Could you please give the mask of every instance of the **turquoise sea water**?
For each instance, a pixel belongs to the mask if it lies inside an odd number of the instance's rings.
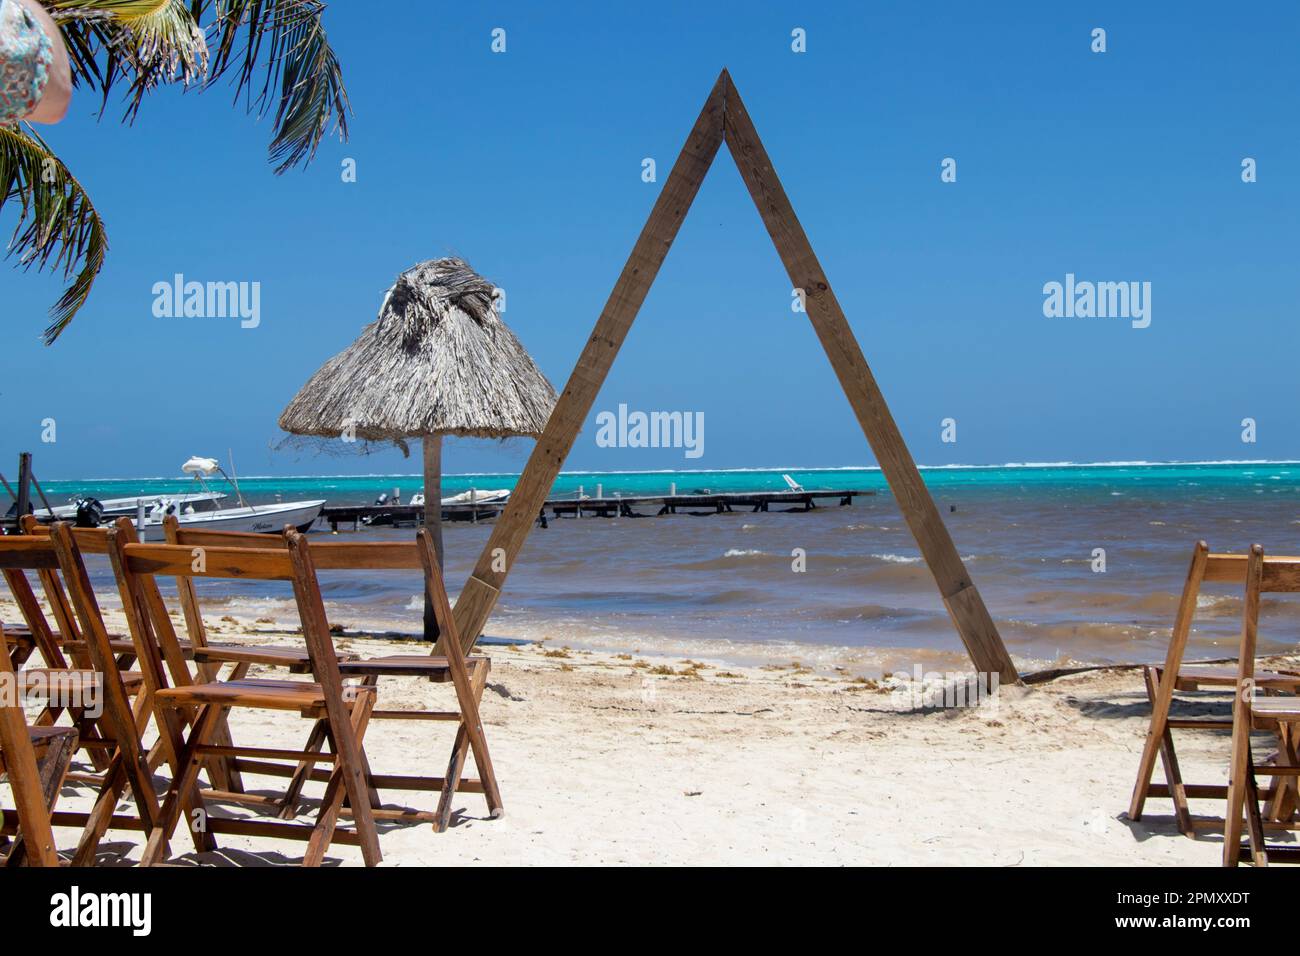
[[[588,494],[663,495],[675,481],[678,492],[780,490],[785,472],[808,488],[875,490],[849,507],[824,507],[812,512],[563,520],[533,531],[509,577],[488,632],[581,646],[655,650],[684,657],[765,658],[844,664],[865,673],[924,665],[962,667],[966,661],[930,575],[878,469],[784,469],[738,471],[563,474],[553,496]],[[1300,554],[1300,463],[1123,464],[927,468],[922,471],[959,550],[1013,656],[1025,667],[1054,663],[1152,661],[1162,659],[1192,547],[1202,537],[1217,551],[1243,551],[1257,541],[1273,554]],[[349,626],[371,623],[413,632],[419,627],[420,579],[399,573],[335,574],[322,579],[331,619]],[[421,488],[418,476],[241,478],[244,495],[254,501],[323,497],[333,504],[368,503],[397,487],[405,499]],[[1242,601],[1233,588],[1217,584],[1202,594],[1191,642],[1192,655],[1208,660],[1234,655]],[[294,612],[288,589],[265,583],[202,582],[202,595],[218,613],[291,620]],[[108,497],[187,489],[185,478],[127,481],[49,481],[44,487],[55,504],[77,493]],[[1294,650],[1300,637],[1300,602],[1279,595],[1266,601],[1259,643],[1264,651]],[[466,578],[492,527],[458,523],[445,526],[448,583],[453,593]],[[447,476],[443,493],[514,487],[516,475]],[[409,528],[359,532],[379,538],[410,536]],[[105,567],[94,572],[110,592],[112,580]]]
[[[1233,463],[1187,463],[1015,464],[995,466],[950,466],[921,468],[927,484],[933,491],[1055,494],[1119,488],[1134,494],[1158,494],[1173,488],[1211,487],[1229,493],[1248,491],[1263,481],[1300,481],[1300,463]],[[560,475],[553,488],[553,497],[575,496],[581,486],[585,494],[594,495],[599,484],[606,495],[665,495],[674,482],[679,493],[702,489],[721,491],[785,490],[784,473],[808,488],[888,490],[882,474],[877,468],[800,469],[790,468],[712,471],[596,472],[567,472]],[[245,495],[255,501],[283,498],[326,498],[330,504],[370,503],[378,495],[399,488],[404,499],[423,489],[420,475],[241,477],[240,486]],[[169,478],[53,480],[42,485],[55,505],[83,493],[102,498],[193,490],[192,478]],[[471,489],[514,488],[518,474],[445,475],[443,479],[444,496]]]

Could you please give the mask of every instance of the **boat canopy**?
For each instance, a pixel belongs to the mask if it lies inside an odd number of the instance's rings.
[[[194,475],[200,474],[206,476],[213,475],[219,471],[219,465],[217,459],[197,456],[193,456],[183,464],[181,469],[184,473]]]

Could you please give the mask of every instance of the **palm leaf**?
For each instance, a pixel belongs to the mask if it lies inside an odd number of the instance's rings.
[[[7,250],[25,269],[60,270],[73,281],[51,310],[51,319],[42,337],[47,345],[56,340],[87,300],[109,247],[102,221],[82,186],[33,130],[0,125],[0,212],[15,202],[19,204],[19,218]]]
[[[201,82],[204,89],[229,72],[237,100],[243,95],[248,110],[262,116],[275,109],[269,156],[277,174],[311,161],[332,126],[346,142],[350,108],[339,65],[322,25],[323,3],[316,0],[114,0],[41,0],[59,26],[68,52],[75,87],[100,93],[102,112],[112,89],[127,84],[125,120],[134,120],[146,94],[162,84]],[[43,336],[47,344],[54,341],[85,303],[108,247],[101,220],[83,189],[31,128],[0,127],[0,213],[7,202],[21,209],[9,250],[24,268],[62,269],[72,283],[51,311],[51,321]],[[206,30],[200,25],[212,15]]]
[[[69,53],[75,81],[101,90],[106,102],[109,90],[120,81],[130,82],[126,118],[131,121],[137,115],[146,94],[160,85],[180,81],[187,85],[206,74],[208,63],[207,39],[184,0],[47,0],[46,5],[60,25]],[[97,61],[101,51],[106,59],[102,70]]]
[[[202,78],[205,90],[228,73],[234,84],[236,100],[244,97],[246,109],[260,116],[275,111],[269,156],[277,174],[310,161],[332,127],[345,142],[350,108],[339,64],[321,23],[325,5],[319,0],[82,0],[46,0],[52,15],[60,22],[77,86],[98,90],[106,103],[109,91],[123,81],[129,84],[126,119],[135,119],[145,95],[160,84]],[[205,30],[200,25],[211,19]]]
[[[343,83],[341,67],[329,43],[322,23],[324,4],[318,0],[191,0],[191,15],[200,22],[210,10],[215,13],[215,21],[210,30],[212,53],[207,87],[231,71],[237,100],[243,94],[248,111],[264,115],[275,105],[275,120],[269,154],[278,174],[312,159],[331,126],[338,129],[341,141],[348,138],[347,117],[351,109]]]

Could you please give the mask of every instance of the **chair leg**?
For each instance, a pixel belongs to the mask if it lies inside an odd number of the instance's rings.
[[[197,782],[202,763],[198,750],[207,742],[223,709],[216,705],[204,705],[196,717],[189,741],[178,747],[174,744],[173,780],[159,815],[159,821],[147,841],[141,859],[141,866],[151,866],[163,861],[167,854],[166,843],[170,839],[183,812],[189,816],[187,827],[199,853],[214,848],[215,843],[206,824],[206,816],[196,820],[196,810],[200,816],[207,813]],[[173,710],[167,709],[160,714],[163,730],[174,743],[181,738],[180,718]]]
[[[35,643],[24,645],[14,643],[11,647],[10,656],[12,669],[15,671],[20,671],[35,649]],[[56,666],[52,664],[48,666]]]
[[[48,814],[54,811],[73,756],[77,749],[76,737],[57,738],[50,743],[44,758],[37,762],[37,776],[45,813],[45,826],[38,821],[36,826],[41,835],[37,839],[48,839],[48,848],[41,846],[34,855],[39,865],[56,867],[59,863],[52,835],[48,827]],[[32,865],[24,832],[30,824],[23,824],[23,831],[15,841],[9,854],[2,865],[12,867]]]
[[[362,768],[349,768],[342,748],[336,745],[334,749],[336,759],[304,858],[303,865],[309,867],[319,867],[322,863],[333,836],[345,797],[349,796],[348,780],[353,770],[363,774]],[[352,732],[359,752],[364,753],[363,740],[376,697],[375,693],[361,693],[354,702],[351,715]],[[372,815],[367,812],[353,813],[353,821],[360,837],[367,866],[379,861],[370,859],[366,849],[367,840],[372,840],[377,847],[377,833]]]
[[[1234,709],[1235,713],[1233,737],[1224,825],[1224,838],[1222,864],[1226,867],[1235,867],[1238,863],[1242,832],[1242,821],[1246,798],[1246,782],[1248,775],[1250,756],[1249,728],[1243,725],[1243,720],[1249,720],[1249,713],[1243,713],[1239,702]]]
[[[365,748],[359,748],[359,757],[361,764],[368,795],[372,808],[382,808],[382,799],[374,783],[374,776]],[[370,714],[373,710],[374,702],[377,698],[377,692],[378,676],[366,676],[359,686],[370,689],[368,695],[371,701],[366,711],[366,721],[368,722]]]
[[[156,772],[166,760],[166,751],[162,738],[156,740],[146,755],[146,764],[150,772]]]
[[[1129,818],[1134,821],[1140,820],[1154,770],[1155,762],[1162,745],[1162,739],[1168,714],[1167,709],[1161,706],[1154,678],[1155,668],[1146,666],[1144,673],[1146,690],[1152,711],[1129,810]],[[1166,678],[1172,680],[1173,674],[1165,674]]]
[[[481,720],[480,707],[483,693],[486,687],[489,670],[488,664],[480,664],[471,678],[473,704],[472,719],[466,726],[480,779],[482,783],[491,818],[498,819],[504,815],[504,809],[500,793]]]
[[[452,809],[451,804],[463,773],[467,751],[472,750],[491,818],[498,819],[505,814],[500,793],[482,725],[479,708],[488,677],[488,664],[478,664],[471,672],[468,687],[464,693],[457,684],[457,695],[462,714],[447,770],[434,824],[435,832],[444,832],[450,824]]]
[[[153,829],[159,813],[157,796],[145,761],[128,739],[125,747],[119,737],[117,748],[109,762],[94,806],[84,828],[72,861],[73,866],[92,866],[98,846],[110,826],[113,813],[127,787],[131,789],[138,816],[147,834]]]
[[[1195,832],[1171,730],[1168,725],[1169,698],[1165,700],[1160,716],[1160,729],[1158,751],[1170,797],[1174,805],[1174,812],[1177,825],[1182,834],[1194,838]],[[1145,677],[1148,693],[1153,703],[1153,729],[1155,724],[1155,715],[1160,697],[1154,668],[1145,668]],[[1142,787],[1141,797],[1143,801],[1150,786],[1150,772],[1148,771],[1144,783],[1139,776]],[[1140,811],[1141,803],[1135,791],[1134,801]]]
[[[290,820],[296,818],[299,795],[316,763],[309,758],[303,758],[299,763],[280,802],[279,819]],[[326,738],[327,723],[324,719],[315,721],[304,748],[308,753],[320,753]]]
[[[241,774],[236,767],[234,758],[228,757],[207,758],[205,764],[214,786],[232,793],[244,793],[245,789]],[[233,746],[233,741],[228,722],[228,711],[224,711],[212,735],[212,742],[219,746]],[[220,665],[207,664],[198,666],[199,677],[206,683],[219,678]],[[231,671],[231,681],[243,678],[249,670],[249,664],[240,664]]]
[[[1274,777],[1273,786],[1274,794],[1264,812],[1270,821],[1282,823],[1289,821],[1296,813],[1298,780],[1295,776],[1278,776]],[[1284,723],[1278,728],[1278,744],[1277,767],[1295,767],[1300,765],[1300,758],[1297,754],[1295,735],[1295,729],[1292,725]]]
[[[233,793],[245,793],[242,777],[235,765],[234,758],[226,757],[208,757],[205,761],[205,765],[215,787]],[[233,747],[233,738],[228,725],[227,713],[223,712],[212,735],[212,741],[215,745]]]
[[[71,862],[74,867],[94,866],[97,849],[109,827],[113,813],[127,786],[126,775],[121,752],[116,750],[111,757],[94,804],[90,812]]]
[[[1248,759],[1245,783],[1246,793],[1246,807],[1249,839],[1253,862],[1258,867],[1266,867],[1268,863],[1268,856],[1262,817],[1260,807],[1258,786],[1253,766],[1253,759]]]
[[[449,826],[452,813],[452,802],[463,772],[465,761],[469,748],[469,740],[463,720],[459,725],[446,772],[444,776],[444,782],[437,809],[434,830],[438,833],[445,832]]]

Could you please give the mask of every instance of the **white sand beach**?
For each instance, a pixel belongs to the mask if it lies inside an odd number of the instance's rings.
[[[979,708],[899,708],[900,693],[850,674],[817,673],[795,666],[746,667],[627,654],[584,652],[543,643],[521,648],[489,648],[494,667],[482,710],[506,808],[505,818],[490,821],[481,795],[458,794],[454,826],[439,836],[427,825],[382,827],[384,865],[530,864],[1125,865],[1217,865],[1218,837],[1186,838],[1174,829],[1167,800],[1150,800],[1148,819],[1134,825],[1124,818],[1149,712],[1138,670],[1096,670],[1029,687],[1006,688]],[[364,742],[374,771],[441,775],[450,745],[450,726],[388,721],[373,724]],[[173,842],[173,862],[247,866],[295,862],[302,857],[299,843],[221,837],[221,852],[196,857],[182,831]],[[1185,779],[1207,782],[1222,780],[1227,760],[1227,737],[1200,733],[1179,738]],[[263,746],[300,744],[308,724],[281,714],[244,711],[231,718],[236,740],[244,727]],[[450,687],[390,678],[379,687],[383,708],[451,702]],[[290,621],[273,625],[227,618],[213,624],[213,638],[284,642]],[[104,844],[104,863],[138,860],[140,834],[114,830]],[[412,644],[341,636],[337,646],[369,656],[411,650]],[[334,844],[328,862],[358,865],[359,850]],[[87,787],[69,785],[61,808],[85,805]],[[432,809],[434,794],[405,794],[411,806]],[[248,789],[280,787],[281,780],[249,778]],[[213,811],[243,815],[256,812],[227,805]],[[111,629],[122,628],[120,613],[107,613]],[[0,615],[12,620],[14,608],[0,601]],[[65,847],[75,835],[61,830]]]

